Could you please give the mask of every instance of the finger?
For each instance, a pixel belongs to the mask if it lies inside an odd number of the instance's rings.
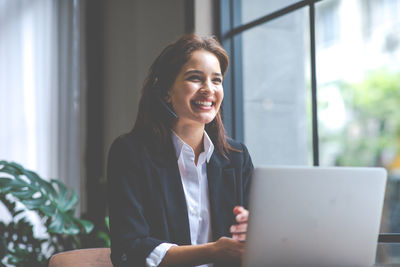
[[[247,222],[249,214],[249,212],[245,209],[243,209],[243,211],[235,217],[236,221],[240,223],[243,222]]]
[[[246,239],[246,234],[244,233],[242,234],[236,234],[232,235],[232,239],[239,241],[245,241]]]
[[[230,231],[232,234],[235,233],[243,233],[247,232],[247,223],[240,223],[242,224],[233,225],[230,227]]]
[[[233,212],[235,216],[241,213],[245,210],[242,206],[235,206],[233,210]]]

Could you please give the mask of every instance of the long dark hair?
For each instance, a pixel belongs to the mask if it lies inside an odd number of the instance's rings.
[[[157,138],[164,143],[169,141],[171,133],[170,130],[174,122],[175,118],[169,114],[164,106],[167,103],[162,103],[184,64],[188,62],[193,52],[200,50],[204,50],[210,52],[216,56],[220,65],[222,74],[225,75],[229,64],[229,59],[227,53],[214,36],[203,37],[193,34],[188,34],[183,36],[174,43],[167,46],[155,60],[151,66],[143,85],[137,118],[135,123],[134,128],[144,130]],[[216,147],[221,154],[225,156],[228,150],[232,150],[237,151],[228,144],[225,130],[222,121],[220,109],[213,121],[205,125],[205,129]]]

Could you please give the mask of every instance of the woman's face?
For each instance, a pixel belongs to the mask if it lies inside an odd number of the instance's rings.
[[[182,68],[175,80],[171,88],[167,97],[167,102],[172,104],[174,110],[178,116],[177,125],[193,124],[204,125],[211,122],[215,117],[219,110],[223,97],[222,75],[219,62],[215,55],[205,50],[198,50],[193,52],[188,62]]]

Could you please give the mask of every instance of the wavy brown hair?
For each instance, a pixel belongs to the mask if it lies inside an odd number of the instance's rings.
[[[155,60],[151,66],[143,85],[141,98],[139,104],[139,109],[134,128],[144,130],[151,133],[155,136],[162,142],[169,142],[171,133],[170,130],[176,118],[169,114],[165,106],[164,100],[172,86],[181,69],[186,62],[188,62],[194,51],[201,50],[208,51],[216,56],[220,64],[222,75],[225,75],[229,64],[229,59],[227,53],[214,36],[203,37],[193,34],[188,34],[183,36],[175,42],[167,46]],[[227,139],[226,132],[222,122],[221,108],[212,122],[205,125],[205,129],[216,147],[221,154],[225,156],[229,149],[237,151],[228,144]]]

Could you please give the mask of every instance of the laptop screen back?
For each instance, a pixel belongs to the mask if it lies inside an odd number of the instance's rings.
[[[255,169],[252,182],[250,201],[250,214],[244,258],[244,266],[346,266],[370,266],[374,264],[386,183],[387,172],[382,168],[322,167],[263,167]]]

